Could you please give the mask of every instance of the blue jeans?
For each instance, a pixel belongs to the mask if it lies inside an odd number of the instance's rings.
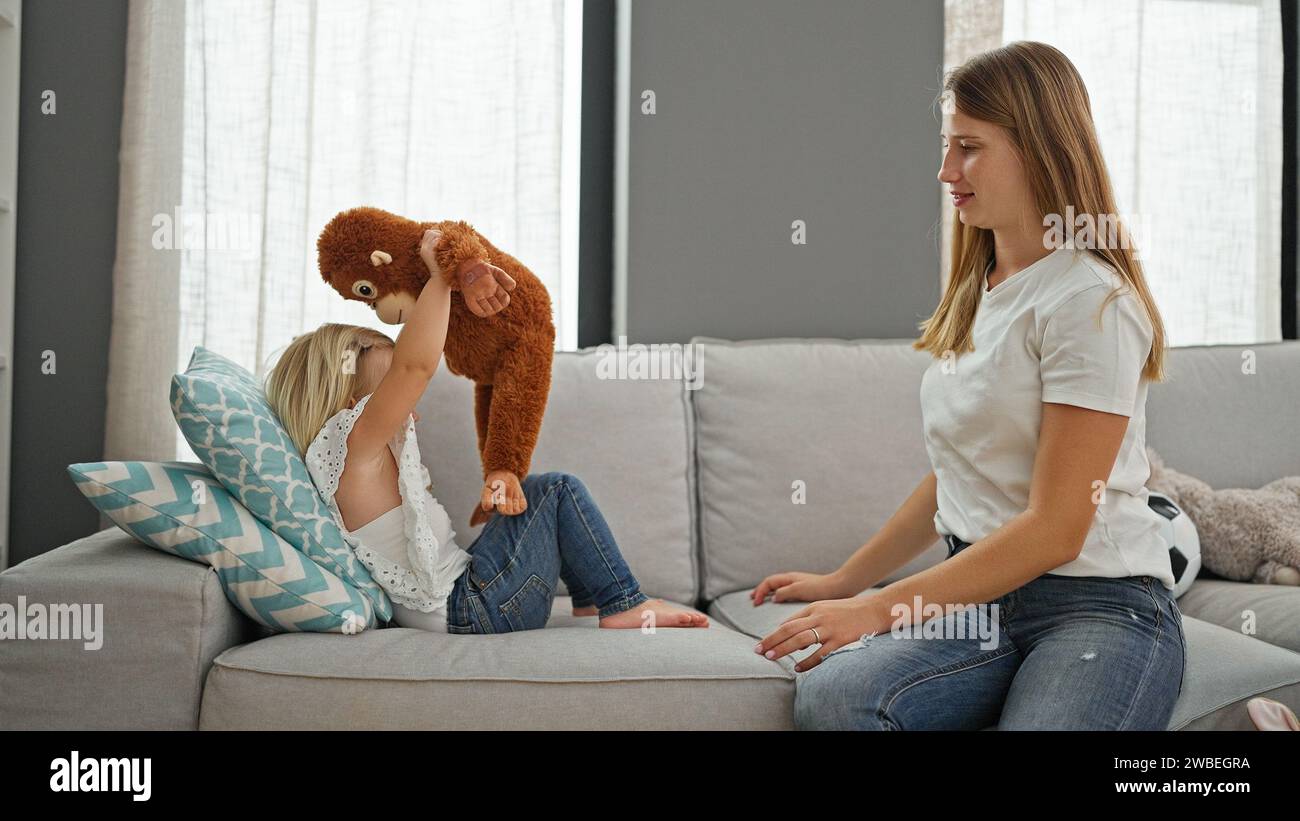
[[[524,513],[511,517],[494,512],[474,542],[467,549],[471,560],[454,585],[448,599],[447,628],[449,633],[497,633],[543,628],[550,615],[558,579],[564,581],[575,607],[595,605],[601,618],[636,607],[647,600],[622,557],[610,529],[584,484],[575,476],[565,473],[529,474],[521,483],[528,505]]]
[[[831,653],[820,664],[796,679],[795,722],[799,729],[977,729],[1166,730],[1186,671],[1185,641],[1179,609],[1171,591],[1150,575],[1120,578],[1062,576],[1048,573],[995,600],[999,610],[973,608],[943,616],[943,638],[897,637],[890,632],[863,639]],[[969,544],[950,537],[949,558]]]

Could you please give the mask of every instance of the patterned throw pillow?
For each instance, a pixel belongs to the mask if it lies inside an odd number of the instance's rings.
[[[374,623],[371,604],[360,592],[295,549],[250,514],[202,465],[196,463],[131,461],[72,464],[67,469],[81,492],[97,508],[127,532],[151,547],[214,567],[229,601],[244,614],[272,630],[355,633]]]
[[[379,620],[388,621],[392,618],[391,601],[356,556],[328,510],[291,438],[267,403],[261,386],[245,368],[198,345],[185,372],[173,377],[170,394],[173,415],[195,454],[229,492],[277,535],[356,588],[369,599]]]

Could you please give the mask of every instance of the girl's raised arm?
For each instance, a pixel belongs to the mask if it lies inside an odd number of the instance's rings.
[[[442,357],[450,315],[450,291],[443,278],[435,274],[429,278],[397,338],[391,364],[354,424],[348,439],[348,453],[364,460],[379,456],[390,440],[411,414],[434,374]],[[439,237],[438,231],[426,231],[421,246],[421,256],[427,261],[433,259],[432,249]]]

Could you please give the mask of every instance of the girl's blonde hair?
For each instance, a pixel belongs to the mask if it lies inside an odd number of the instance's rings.
[[[1113,192],[1094,126],[1087,89],[1073,64],[1060,50],[1041,42],[1019,41],[977,55],[949,73],[939,98],[967,116],[999,126],[1006,132],[1022,162],[1040,219],[1050,214],[1064,215],[1072,205],[1074,213],[1119,220]],[[940,304],[931,316],[918,325],[923,334],[912,346],[940,358],[945,351],[972,351],[971,329],[981,296],[984,272],[995,257],[992,230],[969,226],[953,218],[950,273]],[[1101,307],[1102,312],[1114,297],[1131,291],[1141,303],[1154,329],[1152,348],[1142,372],[1150,381],[1164,381],[1165,329],[1130,242],[1087,251],[1112,267],[1129,288],[1110,291]],[[1072,236],[1076,226],[1067,225],[1064,229]],[[1128,239],[1132,236],[1121,226],[1121,235]]]
[[[395,341],[377,330],[355,325],[328,323],[294,338],[267,375],[264,388],[268,402],[302,455],[329,418],[347,406],[351,398],[357,398],[377,386],[380,376],[370,364],[374,358],[365,356],[371,349],[394,349]]]

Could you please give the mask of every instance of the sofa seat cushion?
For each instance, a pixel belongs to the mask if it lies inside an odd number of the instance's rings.
[[[276,635],[221,653],[206,681],[200,720],[200,729],[791,729],[795,681],[787,670],[754,654],[750,637],[714,623],[707,629],[660,629],[649,635],[637,630],[601,630],[594,617],[574,618],[569,597],[558,597],[547,629],[495,635],[450,635],[403,628],[372,629],[356,635],[298,633]]]
[[[1228,580],[1201,578],[1196,580],[1188,591],[1177,601],[1182,614],[1300,653],[1300,587],[1246,583]]]
[[[1300,655],[1184,614],[1183,625],[1188,647],[1187,667],[1182,690],[1169,725],[1170,730],[1254,730],[1246,711],[1246,703],[1255,696],[1267,696],[1300,711]],[[767,603],[754,608],[747,589],[720,596],[709,608],[710,617],[754,638],[762,638],[808,603]],[[788,670],[809,651],[804,651],[781,660]]]

